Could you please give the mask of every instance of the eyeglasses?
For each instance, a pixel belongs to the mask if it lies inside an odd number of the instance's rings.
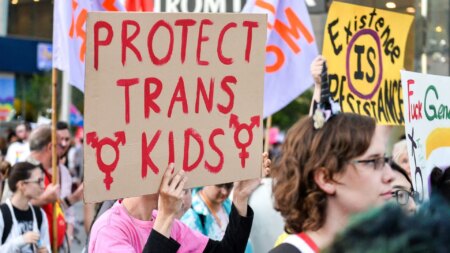
[[[392,192],[392,196],[396,198],[397,203],[401,205],[407,205],[409,201],[410,196],[414,201],[418,199],[419,195],[419,193],[415,191],[408,192],[410,191],[404,190],[399,189]]]
[[[391,158],[389,157],[381,157],[372,159],[364,160],[356,160],[352,161],[352,163],[357,164],[368,164],[372,163],[374,168],[374,170],[379,170],[383,168],[384,168],[385,164],[390,162]]]
[[[35,180],[24,180],[25,183],[35,183],[39,185],[43,185],[44,182],[44,178],[39,178]]]

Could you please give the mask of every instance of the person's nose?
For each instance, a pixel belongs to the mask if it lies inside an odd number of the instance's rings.
[[[384,172],[383,177],[382,179],[384,183],[391,184],[395,177],[395,175],[392,168],[389,164],[390,163],[386,163],[383,172]]]
[[[410,214],[414,214],[416,211],[417,207],[415,202],[414,199],[413,200],[410,196],[408,203],[408,211]]]

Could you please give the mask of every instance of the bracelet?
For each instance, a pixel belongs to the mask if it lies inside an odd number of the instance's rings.
[[[68,197],[65,197],[63,200],[67,206],[68,207],[72,206],[71,205],[70,201],[69,201]]]

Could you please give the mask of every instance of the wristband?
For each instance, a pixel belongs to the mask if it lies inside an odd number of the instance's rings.
[[[70,207],[72,205],[69,200],[68,197],[66,197],[63,199],[64,203],[68,206],[66,207]]]

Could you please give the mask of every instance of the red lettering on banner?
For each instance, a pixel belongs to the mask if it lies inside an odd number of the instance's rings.
[[[117,82],[117,86],[125,87],[125,120],[126,124],[129,124],[130,120],[129,95],[129,87],[131,86],[139,83],[139,78],[133,78],[129,79],[119,79]]]
[[[192,19],[180,19],[175,22],[175,26],[180,26],[182,27],[181,46],[181,63],[184,63],[186,55],[186,49],[188,33],[188,27],[196,24],[196,21]]]
[[[407,85],[408,101],[408,108],[412,108],[411,107],[410,97],[411,99],[411,97],[414,93],[414,91],[412,90],[410,90],[410,86],[416,83],[414,81],[413,79],[409,79],[408,81],[407,79]],[[410,123],[411,121],[411,109],[409,109],[410,111],[410,112],[408,116],[408,119]]]
[[[132,50],[136,56],[139,62],[142,62],[142,57],[138,49],[133,45],[132,41],[136,38],[140,31],[140,28],[139,23],[133,20],[124,20],[122,24],[122,54],[122,64],[124,67],[126,60],[126,49],[128,48]],[[135,28],[134,33],[130,36],[128,36],[128,26],[134,26]]]
[[[163,20],[160,20],[154,24],[148,35],[147,40],[147,45],[150,58],[153,64],[158,65],[163,65],[167,63],[171,58],[173,52],[174,40],[174,35],[172,27],[168,23]],[[167,52],[165,56],[161,58],[158,58],[155,54],[153,50],[153,42],[156,31],[161,27],[165,27],[169,33],[169,47]]]
[[[226,76],[222,79],[221,84],[221,86],[222,90],[226,92],[229,97],[229,101],[228,105],[225,106],[220,104],[217,105],[218,110],[222,113],[225,114],[230,113],[234,106],[234,93],[229,84],[233,84],[236,85],[237,81],[236,77],[232,76]]]
[[[289,46],[294,53],[300,52],[300,48],[297,44],[291,37],[292,36],[296,39],[300,38],[299,30],[303,35],[308,43],[313,43],[314,39],[312,35],[307,28],[291,8],[286,8],[285,11],[286,17],[290,26],[290,27],[283,23],[277,19],[275,22],[274,27],[277,32],[282,38]]]
[[[214,85],[214,78],[211,78],[210,83],[209,91],[209,95],[206,95],[206,91],[202,80],[199,76],[199,78],[197,78],[197,89],[195,107],[195,113],[199,113],[200,96],[202,96],[207,112],[210,113],[212,109],[213,105]]]
[[[144,116],[147,120],[152,112],[159,114],[162,110],[156,100],[158,99],[162,92],[163,84],[157,77],[149,77],[144,79],[143,101],[144,99]],[[197,114],[200,113],[200,104],[202,100],[208,113],[211,113],[214,105],[215,79],[210,77],[209,92],[207,89],[202,79],[198,76],[196,89],[195,104],[190,105],[195,107],[193,111]],[[216,109],[223,114],[227,114],[233,110],[235,96],[231,85],[236,85],[237,81],[236,77],[230,75],[224,77],[221,81],[220,88],[225,94],[224,98],[228,97],[228,101],[217,102]],[[171,98],[167,111],[167,117],[171,119],[174,107],[177,102],[181,103],[182,110],[183,114],[189,114],[189,106],[186,93],[186,89],[183,77],[180,76]],[[128,79],[118,79],[116,85],[125,88],[124,92],[125,110],[125,121],[128,125],[130,121],[130,86],[139,84],[140,80],[139,78],[130,78]]]
[[[199,65],[203,65],[205,66],[209,65],[209,62],[207,61],[201,60],[201,48],[202,42],[205,42],[209,40],[209,37],[207,36],[203,36],[203,26],[208,25],[212,25],[213,23],[211,20],[207,19],[203,19],[200,24],[199,32],[198,36],[197,51],[196,58],[197,56],[197,62]]]
[[[144,90],[144,109],[145,119],[149,118],[150,114],[150,110],[152,110],[156,113],[160,113],[160,108],[156,102],[154,102],[159,96],[161,94],[162,88],[162,82],[157,78],[151,77],[145,79]],[[151,92],[150,87],[151,83],[155,85],[155,88],[153,92]]]
[[[99,49],[100,46],[105,46],[110,44],[112,40],[113,34],[113,30],[110,24],[104,21],[99,21],[95,23],[94,28],[94,67],[97,71],[98,69]],[[107,30],[107,35],[105,39],[103,40],[99,40],[99,32],[102,28]]]
[[[209,144],[212,150],[213,150],[217,153],[219,157],[219,161],[217,165],[215,166],[211,165],[208,161],[205,161],[205,168],[210,172],[214,174],[218,173],[222,170],[224,162],[224,157],[223,152],[219,149],[214,141],[214,138],[218,135],[223,135],[225,134],[223,129],[217,128],[211,132],[209,139]]]
[[[167,117],[171,118],[172,114],[173,107],[175,102],[181,102],[182,104],[182,109],[184,114],[187,114],[188,112],[188,107],[186,94],[185,90],[184,81],[182,77],[180,77],[170,102],[168,113]]]
[[[86,143],[94,149],[96,153],[96,160],[98,168],[105,174],[104,183],[107,191],[109,191],[114,180],[111,175],[117,166],[120,159],[120,154],[119,145],[125,146],[126,140],[126,136],[124,131],[119,131],[115,133],[116,141],[108,137],[105,137],[99,140],[96,132],[90,132],[86,134]],[[104,146],[110,146],[114,151],[114,159],[112,163],[108,164],[103,161],[102,155],[102,150]]]
[[[249,21],[244,21],[243,24],[244,27],[248,27],[247,33],[247,37],[245,53],[245,59],[248,63],[250,59],[251,48],[252,44],[252,32],[253,28],[255,28],[259,27],[259,24],[257,22]]]
[[[190,129],[185,130],[184,137],[184,150],[183,169],[184,171],[189,172],[196,168],[202,160],[204,153],[203,141],[201,137],[198,132],[197,132],[192,128],[188,128]],[[199,146],[199,153],[195,162],[190,165],[189,164],[189,160],[190,140],[192,136]]]
[[[249,124],[244,123],[240,123],[237,115],[231,113],[229,122],[229,126],[235,129],[234,137],[234,141],[237,148],[241,149],[239,156],[241,160],[241,167],[245,169],[245,162],[248,157],[249,159],[249,154],[247,151],[247,147],[249,147],[253,140],[253,133],[252,128],[260,126],[260,116],[255,116],[251,117]],[[242,134],[247,135],[247,140],[241,140]]]
[[[171,163],[175,163],[175,157],[174,144],[174,140],[173,131],[170,131],[169,134],[169,141],[168,139],[169,145],[169,164]]]
[[[147,144],[147,136],[145,132],[142,133],[142,148],[141,173],[141,177],[144,178],[148,175],[147,174],[148,167],[156,174],[160,173],[158,168],[153,161],[150,156],[150,154],[153,150],[161,134],[161,130],[158,130],[153,137],[148,145]]]
[[[237,24],[233,22],[230,23],[224,26],[220,33],[218,40],[217,51],[218,57],[221,62],[226,65],[229,65],[233,63],[233,60],[234,59],[223,56],[222,49],[222,45],[225,33],[231,28],[236,28],[237,26]]]
[[[410,108],[410,114],[412,115],[412,119],[415,120],[423,119],[422,118],[422,109],[423,105],[421,101],[420,101],[416,104],[412,104]]]

